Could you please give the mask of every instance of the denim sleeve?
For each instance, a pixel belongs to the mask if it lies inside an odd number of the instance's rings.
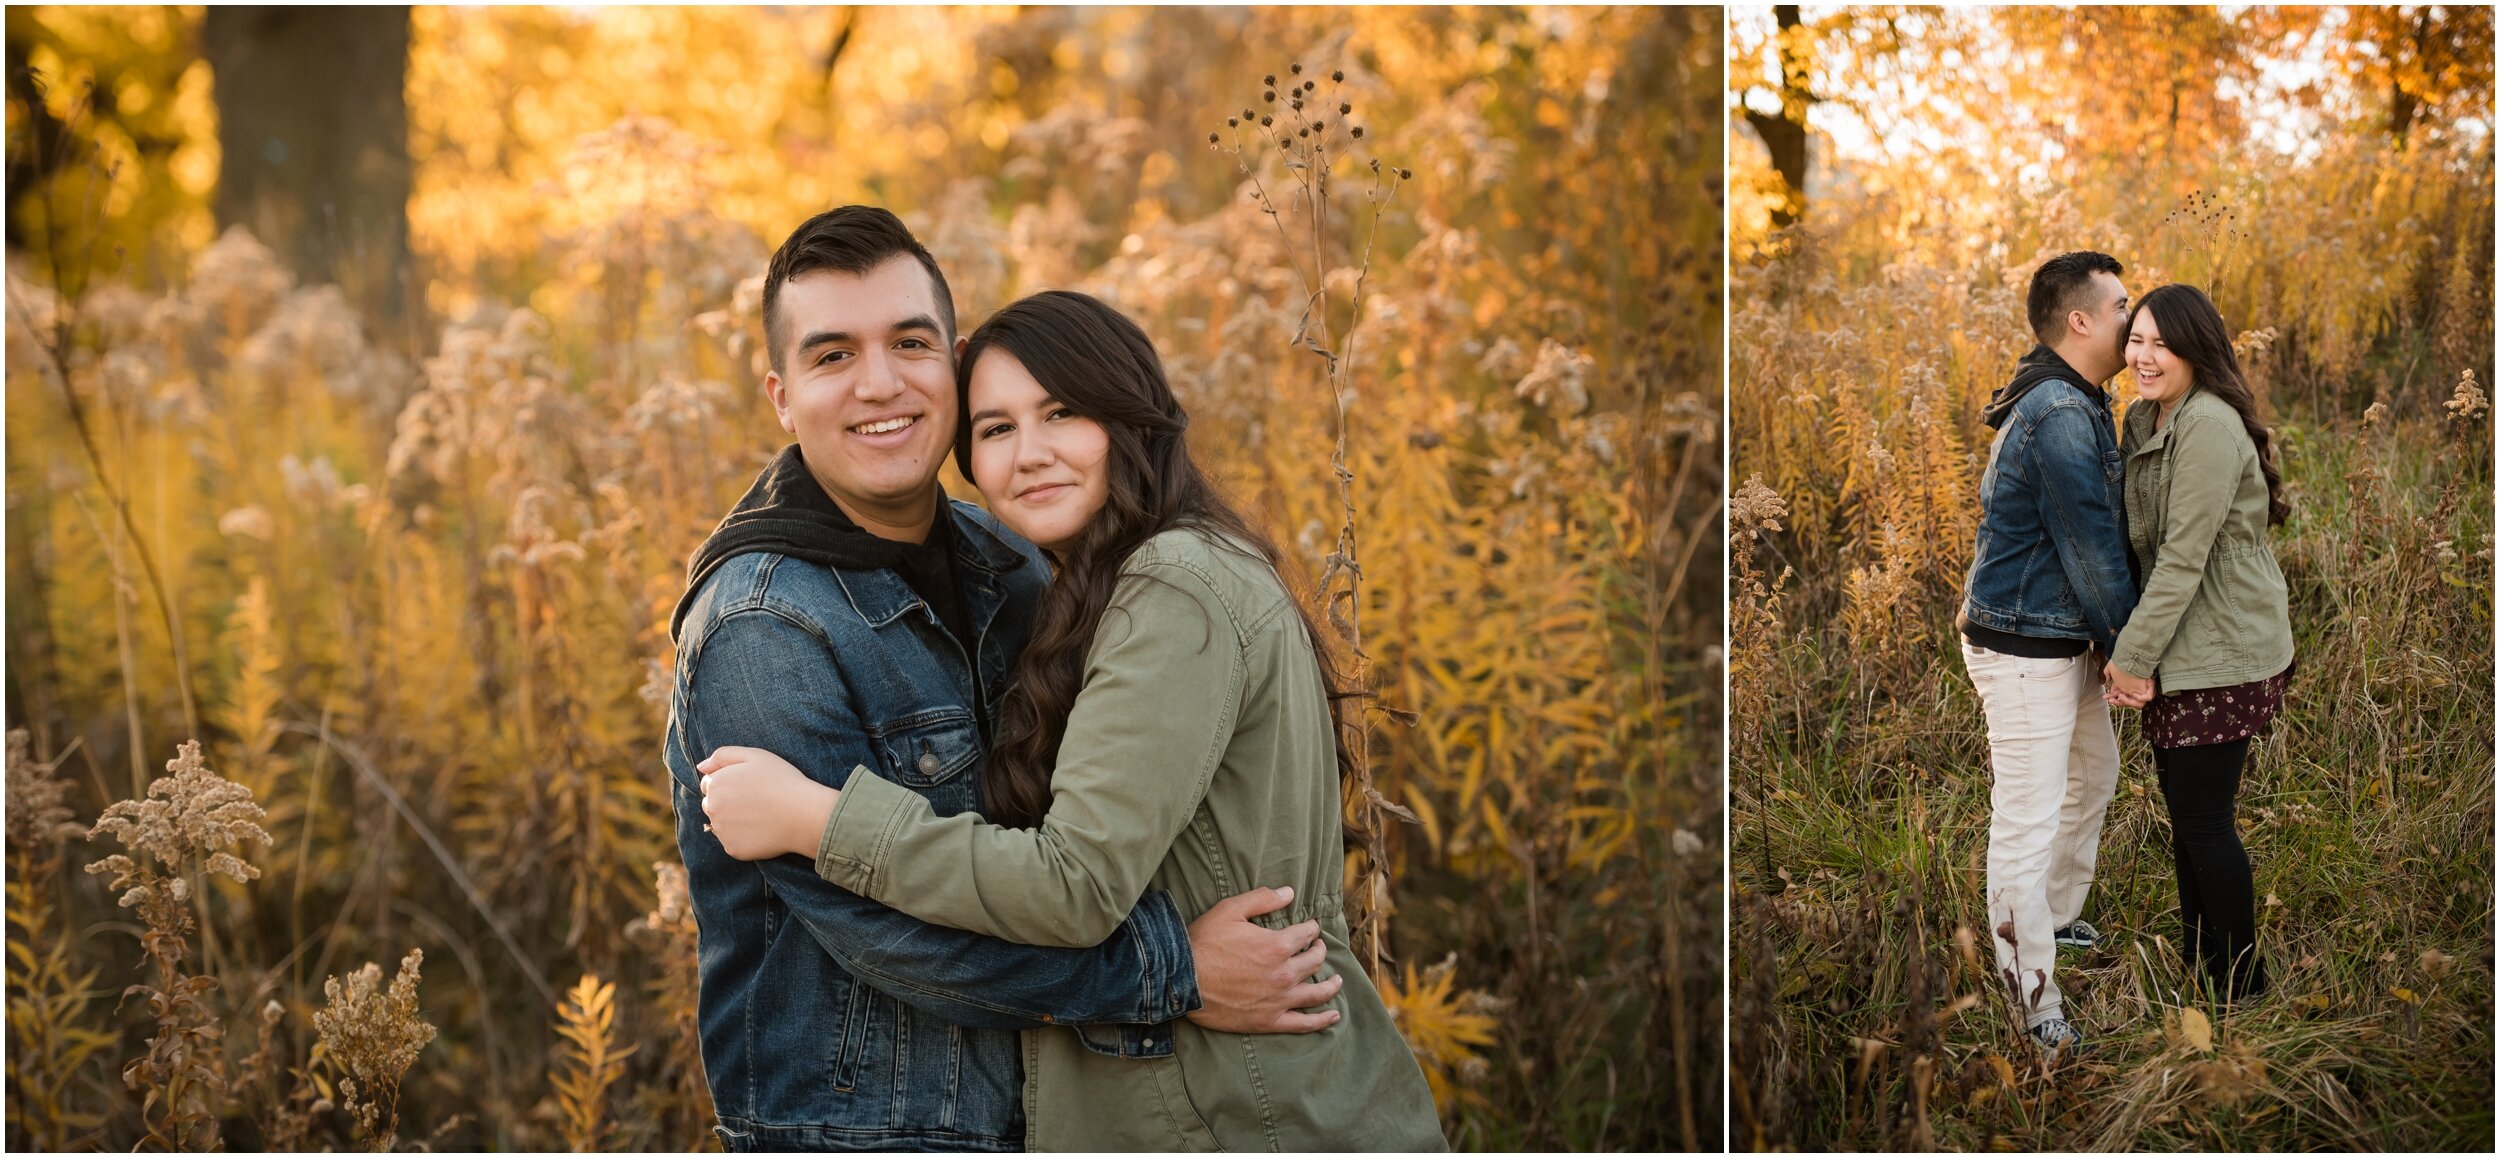
[[[809,857],[789,856],[753,863],[734,861],[704,828],[701,809],[680,804],[676,821],[690,871],[755,873],[846,972],[895,998],[962,1026],[1024,1030],[1054,1023],[1162,1023],[1200,1006],[1185,923],[1167,893],[1145,895],[1107,939],[1083,949],[1033,947],[924,922],[820,879]],[[751,746],[779,754],[813,779],[839,787],[853,767],[876,763],[824,638],[768,607],[735,611],[709,629],[687,678],[680,759],[670,761],[680,801],[694,800],[693,765],[721,745]]]
[[[2096,646],[2107,655],[2134,608],[2135,593],[2121,509],[2113,499],[2102,461],[2101,442],[2091,424],[2106,420],[2089,407],[2061,403],[2050,408],[2032,429],[2032,465],[2042,517],[2066,577],[2081,606]]]

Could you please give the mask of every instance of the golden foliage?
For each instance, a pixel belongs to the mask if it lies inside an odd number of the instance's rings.
[[[1477,991],[1454,993],[1457,959],[1454,953],[1418,975],[1413,961],[1405,962],[1402,985],[1396,978],[1384,978],[1378,985],[1383,1000],[1427,1078],[1436,1102],[1446,1112],[1461,1096],[1482,1103],[1482,1093],[1458,1083],[1480,1081],[1488,1066],[1477,1050],[1494,1042],[1498,1023],[1494,1013],[1500,1002]]]
[[[619,1063],[637,1047],[619,1049],[614,1029],[613,985],[586,973],[566,996],[555,1032],[567,1043],[559,1052],[553,1086],[563,1140],[572,1152],[596,1152],[605,1149],[608,1090],[622,1077]]]
[[[11,1147],[62,1151],[84,1147],[105,1115],[72,1104],[72,1082],[89,1059],[112,1046],[113,1038],[87,1024],[101,966],[81,969],[72,932],[61,924],[57,896],[62,885],[60,841],[79,830],[65,801],[70,785],[54,776],[58,760],[40,764],[30,756],[30,737],[24,729],[11,729],[7,736],[6,788],[9,871],[6,889],[7,936],[8,1124]]]

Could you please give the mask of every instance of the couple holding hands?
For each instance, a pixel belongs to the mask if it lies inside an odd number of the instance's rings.
[[[2253,870],[2236,828],[2235,802],[2253,739],[2279,710],[2294,666],[2287,588],[2267,536],[2289,514],[2268,438],[2219,311],[2200,289],[2172,283],[2130,303],[2119,262],[2105,254],[2076,251],[2047,260],[2031,278],[2027,316],[2039,342],[1983,413],[1996,434],[1982,483],[1982,513],[1960,621],[1964,661],[1986,717],[1993,782],[1986,868],[1987,913],[2000,978],[2030,1037],[2053,1053],[2082,1043],[2054,980],[2058,947],[2092,948],[2101,935],[2081,917],[2120,763],[2109,707],[2138,709],[2171,825],[2183,953],[2213,1002],[2258,998],[2270,984],[2256,940]],[[2131,368],[2139,392],[2118,423],[2103,382]]]

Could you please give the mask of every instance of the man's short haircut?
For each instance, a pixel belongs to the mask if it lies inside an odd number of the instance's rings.
[[[2040,343],[2052,345],[2064,332],[2064,318],[2074,309],[2087,307],[2084,294],[2091,288],[2094,273],[2105,272],[2114,276],[2122,274],[2124,269],[2115,258],[2099,252],[2077,251],[2059,255],[2042,264],[2031,278],[2027,298],[2028,321]]]
[[[776,372],[782,372],[787,330],[777,311],[781,287],[796,277],[826,269],[862,277],[896,256],[909,254],[929,273],[939,323],[950,347],[955,336],[955,310],[948,284],[934,259],[895,215],[877,206],[847,205],[820,213],[804,222],[788,237],[771,258],[764,285],[762,303],[770,363]]]

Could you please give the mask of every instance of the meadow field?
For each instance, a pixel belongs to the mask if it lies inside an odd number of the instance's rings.
[[[2394,118],[2350,14],[2136,10],[1867,15],[1740,10],[1731,59],[1731,851],[1731,1146],[1740,1150],[2488,1150],[2493,1143],[2492,172],[2488,13],[2441,33],[2481,45],[2482,73]],[[2256,747],[2239,805],[2276,992],[2228,1015],[2185,998],[2166,819],[2133,715],[2119,713],[2125,770],[2107,821],[2089,917],[2103,942],[2061,961],[2060,982],[2089,1049],[2050,1068],[2011,1022],[1980,913],[1990,787],[1985,727],[1953,631],[1990,437],[1978,410],[2030,344],[2021,295],[2039,261],[2073,248],[2113,253],[2133,294],[2176,280],[2210,289],[2270,415],[2294,513],[2272,542],[2290,585],[2299,669],[2284,713]],[[1798,201],[1775,166],[1783,58],[1811,78],[1816,172]],[[2215,96],[2212,69],[2262,95],[2288,42],[2331,65],[2307,103]],[[2294,149],[2277,149],[2271,116],[2305,125]],[[2129,75],[2110,88],[2093,60],[2127,59]]]
[[[406,40],[407,266],[328,281],[296,270],[297,239],[223,219],[217,107],[197,9],[18,9],[10,14],[10,182],[7,327],[8,1141],[12,1148],[689,1149],[715,1146],[693,1029],[695,942],[658,756],[673,656],[665,624],[691,552],[782,442],[758,388],[762,262],[806,214],[855,199],[896,208],[947,268],[966,327],[1026,291],[1083,288],[1127,309],[1160,344],[1203,460],[1273,530],[1374,695],[1353,818],[1377,833],[1378,860],[1349,862],[1350,895],[1383,931],[1376,972],[1461,1149],[1707,1150],[1721,1145],[1720,404],[1720,43],[1717,11],[415,9]]]

